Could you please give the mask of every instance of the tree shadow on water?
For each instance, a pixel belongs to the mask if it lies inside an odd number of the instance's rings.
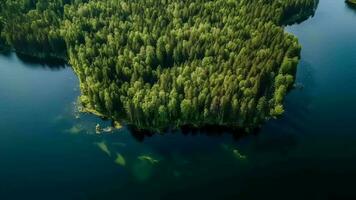
[[[228,135],[232,136],[232,138],[236,141],[237,141],[249,135],[256,135],[260,132],[260,128],[256,128],[250,131],[247,131],[243,129],[224,126],[212,125],[208,125],[201,127],[196,127],[187,125],[179,128],[180,129],[168,130],[163,131],[160,133],[155,133],[151,131],[144,130],[140,130],[136,128],[133,126],[128,126],[128,129],[133,138],[140,142],[144,142],[146,138],[147,139],[158,135],[171,135],[176,134],[174,135],[189,136],[197,136],[218,137],[222,137]]]
[[[8,59],[17,59],[24,64],[24,66],[31,68],[41,68],[56,71],[64,69],[69,66],[65,60],[60,58],[52,57],[38,58],[40,57],[33,56],[12,51],[11,49],[4,48],[0,48],[0,55]]]
[[[40,58],[32,56],[19,53],[16,53],[17,58],[27,66],[35,68],[39,68],[39,67],[56,71],[64,69],[69,66],[67,64],[63,59],[51,57],[44,58]]]

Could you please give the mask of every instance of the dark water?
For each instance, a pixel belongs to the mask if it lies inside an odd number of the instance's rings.
[[[298,69],[297,84],[303,86],[289,93],[286,102],[286,114],[282,119],[270,121],[256,134],[240,137],[222,130],[204,131],[189,131],[170,133],[163,135],[144,136],[135,134],[125,128],[112,134],[95,135],[95,126],[98,122],[105,128],[109,123],[90,115],[76,113],[76,99],[79,94],[77,79],[70,68],[56,63],[47,64],[34,62],[27,58],[20,58],[13,54],[0,56],[0,199],[68,200],[145,199],[308,199],[329,199],[356,198],[356,65],[356,11],[346,6],[343,0],[321,0],[315,17],[301,24],[287,27],[287,31],[296,35],[303,46],[301,62]]]

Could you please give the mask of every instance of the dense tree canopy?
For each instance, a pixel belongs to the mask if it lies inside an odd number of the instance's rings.
[[[300,52],[300,45],[295,37],[284,32],[281,24],[293,18],[303,18],[314,10],[315,0],[132,0],[4,0],[0,5],[0,27],[2,40],[19,52],[28,53],[38,56],[48,56],[65,57],[72,66],[79,78],[82,95],[80,99],[85,107],[110,118],[132,124],[139,128],[157,130],[168,127],[177,127],[183,125],[222,125],[248,128],[257,126],[270,117],[281,115],[284,111],[282,103],[288,89],[292,86]]]

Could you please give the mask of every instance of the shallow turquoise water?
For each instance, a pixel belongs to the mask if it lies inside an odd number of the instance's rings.
[[[51,200],[73,199],[77,200],[92,199],[242,199],[323,199],[341,197],[355,198],[354,183],[356,176],[356,48],[356,11],[347,7],[342,0],[321,0],[317,11],[314,17],[301,24],[287,27],[286,31],[296,35],[303,46],[301,62],[298,69],[297,83],[303,87],[293,90],[286,99],[286,113],[282,119],[270,121],[258,133],[243,137],[238,134],[222,130],[177,132],[160,135],[145,136],[134,133],[125,128],[112,134],[95,135],[95,126],[98,122],[104,127],[110,123],[91,115],[76,113],[76,99],[79,95],[77,78],[69,67],[55,63],[50,65],[42,64],[19,58],[14,54],[0,56],[0,200],[22,199]]]

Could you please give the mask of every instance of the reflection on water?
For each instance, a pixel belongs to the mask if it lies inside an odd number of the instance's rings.
[[[44,68],[45,68],[53,70],[60,70],[68,66],[64,60],[55,58],[42,59],[35,57],[30,56],[18,53],[17,52],[17,57],[27,66],[35,67],[40,66]]]
[[[0,55],[1,55],[10,59],[15,55],[17,56],[15,57],[24,64],[24,66],[36,68],[40,67],[45,69],[56,70],[61,70],[69,66],[67,64],[63,59],[55,58],[40,58],[32,56],[19,53],[14,53],[10,51],[0,51]]]
[[[213,138],[216,137],[220,137],[228,135],[232,137],[230,138],[236,141],[237,141],[242,138],[243,138],[248,135],[257,135],[260,131],[260,129],[258,128],[248,132],[242,129],[231,128],[223,126],[206,126],[198,128],[196,127],[186,126],[184,126],[177,130],[165,130],[167,131],[160,133],[156,134],[161,136],[166,135],[175,135],[177,134],[183,136],[189,137],[194,136],[198,136],[200,135]],[[134,139],[135,139],[139,142],[144,142],[145,140],[150,138],[156,136],[154,132],[142,130],[138,130],[133,127],[129,126],[127,128],[130,133]]]

